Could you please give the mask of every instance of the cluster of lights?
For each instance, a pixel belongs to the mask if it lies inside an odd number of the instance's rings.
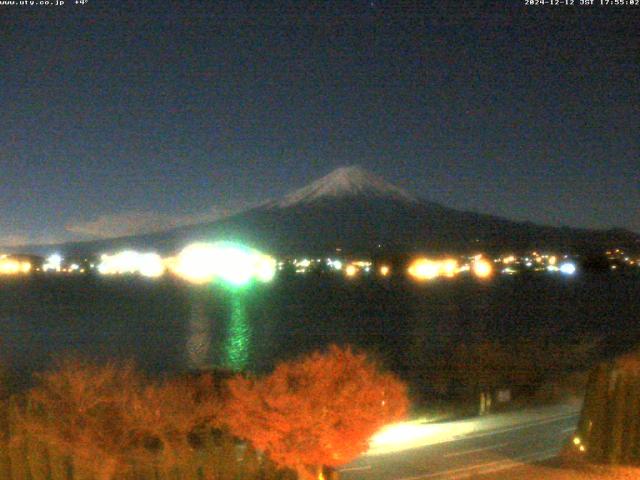
[[[370,274],[374,269],[373,263],[370,261],[361,260],[359,261],[354,261],[347,264],[344,269],[344,272],[347,278],[352,278],[357,276],[360,274]],[[379,276],[383,277],[387,277],[391,275],[391,267],[385,264],[377,265],[377,269],[375,270]]]
[[[478,278],[482,279],[489,278],[493,273],[493,267],[492,263],[480,256],[481,255],[475,257],[471,265],[471,269],[474,275]]]
[[[343,263],[341,260],[337,259],[327,259],[327,265],[331,268],[337,271],[341,271],[343,267]]]
[[[576,271],[576,266],[574,263],[570,262],[563,262],[558,268],[558,269],[562,274],[569,275],[574,275]]]
[[[309,259],[304,258],[300,260],[294,259],[293,264],[295,268],[296,273],[305,273],[309,270],[312,265],[313,262]]]
[[[51,254],[45,261],[43,265],[43,271],[45,272],[49,271],[60,272],[62,269],[62,263],[63,259],[60,254]]]
[[[548,253],[541,253],[533,251],[520,257],[513,254],[507,254],[495,259],[493,263],[502,264],[501,273],[511,275],[516,274],[523,270],[538,272],[559,272],[567,274],[574,274],[568,272],[569,267],[565,267],[565,269],[561,271],[561,265],[568,263],[568,255],[564,255],[562,258],[556,254]]]
[[[31,262],[12,257],[3,254],[0,258],[0,275],[7,275],[26,274],[30,272],[32,268]]]
[[[372,266],[372,262],[363,260],[359,260],[357,261],[353,261],[346,265],[345,269],[345,273],[347,277],[354,277],[361,273],[367,274],[371,272]]]
[[[81,265],[77,263],[69,263],[65,262],[63,257],[56,252],[45,259],[41,269],[43,272],[66,273],[85,273],[88,269],[92,269],[96,268],[96,264],[88,262],[88,259],[84,259]],[[103,273],[116,273],[112,272],[106,271]]]
[[[636,267],[640,267],[640,257],[635,258],[631,255],[623,250],[619,248],[614,249],[606,251],[606,258],[613,263],[609,266],[612,270],[616,270],[620,266]]]
[[[141,253],[130,250],[126,250],[112,255],[102,255],[101,260],[97,268],[99,273],[106,275],[137,274],[151,278],[156,278],[164,275],[165,267],[162,259],[157,253]],[[79,265],[71,265],[77,267]]]
[[[291,265],[297,274],[304,274],[313,270],[318,271],[341,272],[348,278],[355,277],[362,273],[367,274],[371,273],[374,268],[373,263],[368,260],[359,260],[347,261],[334,258],[318,259],[306,258],[292,260],[287,262],[278,262],[278,269],[283,270],[287,264]],[[386,265],[381,265],[376,272],[383,276],[388,276],[391,271],[390,267]]]
[[[279,262],[279,269],[284,268],[285,264],[288,263],[292,264],[297,274],[306,273],[313,269],[320,269],[326,267],[332,270],[342,270],[343,266],[343,262],[338,259],[327,258],[323,260],[322,258],[303,258],[299,259],[294,259],[290,262]]]
[[[415,280],[422,281],[433,280],[437,278],[452,278],[463,272],[471,271],[476,278],[487,278],[491,276],[493,272],[493,267],[491,263],[480,255],[471,258],[470,264],[460,265],[458,260],[452,258],[438,259],[432,259],[424,257],[415,259],[410,265],[408,269],[408,274]]]
[[[391,276],[391,267],[386,264],[375,264],[368,260],[345,260],[334,258],[302,258],[277,262],[271,257],[241,246],[223,242],[213,243],[195,243],[187,247],[177,256],[163,259],[157,253],[143,253],[127,250],[113,254],[103,255],[97,264],[89,263],[88,258],[78,263],[66,263],[60,254],[52,254],[41,263],[26,256],[10,255],[0,255],[0,274],[25,274],[33,271],[79,273],[95,269],[103,275],[132,274],[155,278],[162,276],[167,270],[196,283],[207,283],[217,278],[229,284],[242,285],[253,279],[268,281],[274,277],[276,271],[292,266],[297,274],[303,274],[313,270],[340,272],[348,278],[372,273],[382,277]],[[424,257],[417,258],[409,265],[407,272],[411,278],[420,281],[454,277],[464,272],[469,272],[479,279],[490,278],[494,273],[494,269],[505,274],[514,274],[524,271],[542,271],[558,273],[569,276],[577,273],[576,264],[567,256],[533,251],[521,256],[511,253],[489,260],[482,255],[468,257],[435,259]],[[610,269],[616,269],[619,265],[640,266],[640,260],[618,248],[606,251],[607,258],[615,262]]]
[[[277,264],[274,258],[244,247],[227,243],[222,242],[218,243],[195,243],[188,246],[176,257],[168,262],[168,267],[173,273],[194,284],[203,284],[218,280],[236,286],[240,286],[248,283],[255,278],[260,281],[265,282],[272,280],[275,275]]]
[[[241,246],[222,242],[220,243],[195,243],[187,246],[178,256],[163,258],[158,253],[126,250],[112,254],[103,254],[97,265],[91,264],[90,268],[96,268],[97,272],[103,275],[138,275],[150,278],[158,278],[169,271],[193,283],[206,283],[217,279],[233,285],[241,285],[255,279],[265,282],[272,280],[278,267],[274,258]],[[60,254],[53,254],[45,260],[42,270],[48,272],[83,273],[86,269],[75,263],[66,266]],[[0,274],[5,270],[12,273],[21,267],[15,260],[1,258],[0,263]],[[4,268],[1,260],[6,260]]]
[[[408,269],[409,275],[413,278],[420,281],[431,280],[441,276],[443,261],[439,261],[426,258],[418,258],[411,263]]]
[[[348,264],[345,269],[345,275],[348,277],[355,277],[358,273],[359,271],[357,267],[353,264]]]

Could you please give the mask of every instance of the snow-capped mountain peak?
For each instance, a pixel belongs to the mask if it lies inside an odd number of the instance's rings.
[[[408,202],[418,202],[416,198],[400,188],[393,185],[357,166],[350,166],[339,168],[309,185],[291,193],[275,204],[276,207],[284,208],[302,204],[306,204],[328,199],[360,196],[380,198],[386,198]]]

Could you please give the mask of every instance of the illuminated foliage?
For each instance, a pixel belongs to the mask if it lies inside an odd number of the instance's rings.
[[[29,392],[22,420],[25,429],[29,434],[58,452],[73,458],[74,463],[100,480],[110,480],[128,471],[136,464],[159,465],[166,466],[188,461],[211,428],[217,426],[222,405],[220,391],[212,377],[207,375],[154,382],[144,380],[130,364],[120,365],[113,364],[97,365],[87,361],[75,359],[61,360],[56,370],[38,376],[38,385]]]
[[[251,441],[255,447],[266,452],[277,464],[294,469],[302,479],[319,478],[322,465],[337,466],[348,462],[367,449],[369,438],[384,425],[401,419],[405,416],[408,405],[405,386],[391,374],[382,372],[363,354],[355,353],[350,349],[331,346],[327,353],[316,352],[300,360],[279,364],[271,375],[257,380],[238,376],[229,382],[231,401],[227,421],[233,433]]]
[[[99,479],[109,480],[128,465],[126,455],[135,443],[124,420],[123,414],[133,399],[133,392],[139,388],[140,379],[131,365],[120,365],[110,364],[98,366],[86,361],[68,358],[59,362],[57,369],[38,376],[38,385],[28,394],[28,408],[25,412],[23,421],[28,432],[64,454],[72,455],[79,465],[93,472]]]
[[[196,448],[203,440],[210,429],[220,427],[220,416],[223,406],[220,388],[211,374],[170,379],[157,383],[150,383],[145,386],[132,397],[129,406],[123,413],[123,420],[127,426],[132,443],[132,457],[139,457],[143,461],[148,460],[166,465],[174,465],[184,461],[194,454]]]

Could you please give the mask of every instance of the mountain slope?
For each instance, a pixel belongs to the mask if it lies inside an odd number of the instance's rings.
[[[624,230],[590,230],[542,226],[530,223],[515,222],[500,217],[452,209],[416,197],[357,167],[343,167],[279,200],[267,202],[255,208],[215,222],[178,228],[164,232],[140,236],[69,244],[58,249],[67,254],[97,253],[128,248],[147,250],[153,249],[167,254],[176,252],[192,241],[230,240],[241,241],[265,250],[286,255],[334,252],[339,247],[345,252],[374,253],[383,249],[388,252],[403,253],[419,250],[453,251],[506,250],[540,248],[552,248],[567,251],[599,251],[612,245],[640,250],[640,235]],[[51,253],[51,246],[22,249],[36,253]]]
[[[370,199],[377,198],[417,203],[420,201],[403,190],[356,166],[339,168],[307,186],[293,192],[279,201],[271,202],[270,207],[287,208],[305,204],[312,204],[319,201],[332,200],[349,197],[362,197]]]

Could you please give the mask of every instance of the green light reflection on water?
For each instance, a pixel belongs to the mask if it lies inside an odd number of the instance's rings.
[[[226,357],[225,362],[226,366],[234,370],[242,370],[248,365],[251,336],[250,326],[247,315],[246,306],[246,300],[241,292],[233,292],[231,295],[231,315],[225,348]]]

